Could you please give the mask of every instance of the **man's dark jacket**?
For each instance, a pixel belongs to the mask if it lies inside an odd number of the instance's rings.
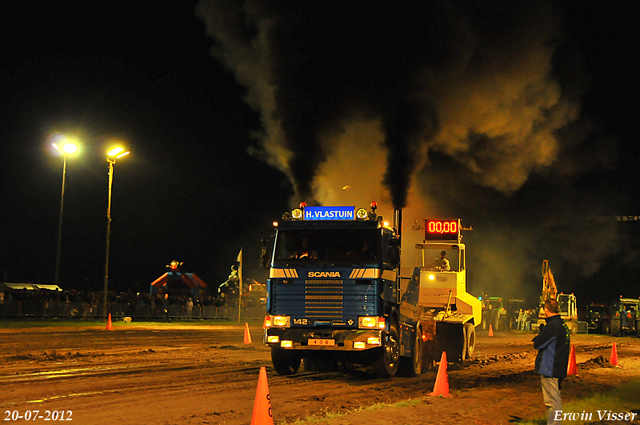
[[[560,315],[555,315],[545,319],[547,324],[533,340],[534,346],[538,351],[535,363],[535,373],[545,376],[557,378],[561,380],[567,377],[567,372],[568,362],[570,351],[570,332]]]

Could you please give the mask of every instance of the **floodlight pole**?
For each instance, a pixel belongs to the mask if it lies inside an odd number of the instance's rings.
[[[58,236],[57,245],[56,262],[54,282],[56,286],[59,284],[59,275],[61,252],[61,238],[62,234],[63,214],[64,194],[65,190],[66,172],[66,155],[63,155],[63,166],[62,185],[60,206],[59,223]]]
[[[243,270],[242,271],[243,261],[243,248],[241,247],[240,253],[238,257],[239,258],[238,275],[238,286],[239,290],[238,309],[238,323],[241,323],[242,302],[243,282],[242,274]]]
[[[112,184],[113,180],[113,166],[115,163],[115,159],[107,158],[109,170],[108,196],[107,219],[106,242],[105,267],[104,285],[103,292],[103,308],[102,321],[106,320],[107,314],[107,302],[108,280],[109,259],[110,239],[111,213]]]

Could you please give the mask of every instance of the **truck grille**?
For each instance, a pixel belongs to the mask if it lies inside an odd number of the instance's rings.
[[[343,280],[305,280],[305,314],[306,318],[331,320],[342,319],[343,301]]]

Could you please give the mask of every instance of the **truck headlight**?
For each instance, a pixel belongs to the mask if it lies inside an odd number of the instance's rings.
[[[290,327],[290,316],[265,316],[265,318],[263,326],[265,329],[275,327],[282,328],[286,328]]]
[[[376,316],[360,316],[358,319],[358,327],[361,329],[385,329],[386,325],[385,318]]]
[[[290,327],[290,316],[272,316],[272,326],[275,327]]]

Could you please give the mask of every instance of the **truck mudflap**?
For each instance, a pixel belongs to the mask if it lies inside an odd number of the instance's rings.
[[[447,357],[448,361],[457,362],[465,360],[470,357],[473,353],[475,345],[475,333],[473,325],[470,320],[472,316],[465,320],[449,316],[453,320],[425,321],[421,322],[422,329],[423,351],[423,364],[430,364],[439,361],[443,351],[447,351]],[[473,332],[473,336],[468,335]]]
[[[269,346],[296,351],[338,351],[361,352],[381,347],[383,340],[383,330],[335,329],[320,329],[316,328],[312,329],[296,328],[270,328],[264,330],[263,338],[263,342]]]

